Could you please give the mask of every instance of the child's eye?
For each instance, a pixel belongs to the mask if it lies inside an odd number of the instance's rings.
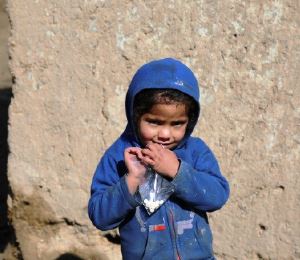
[[[160,121],[156,120],[147,120],[148,123],[152,125],[159,125],[160,123]]]
[[[176,121],[172,123],[173,126],[178,127],[179,127],[186,124],[186,121]]]

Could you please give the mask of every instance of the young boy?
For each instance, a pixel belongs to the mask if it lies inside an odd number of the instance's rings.
[[[128,123],[124,132],[105,153],[96,170],[92,183],[88,210],[90,219],[99,230],[109,230],[119,227],[122,255],[124,260],[153,259],[179,260],[200,259],[214,259],[212,245],[212,236],[208,221],[206,212],[211,212],[221,208],[229,198],[229,184],[221,174],[217,161],[210,149],[201,139],[191,136],[200,112],[198,83],[192,71],[179,61],[169,58],[156,60],[142,66],[135,74],[130,84],[126,98],[126,114]],[[170,197],[152,214],[148,214],[142,203],[138,188],[144,180],[145,167],[150,167],[158,174],[168,181],[174,188]]]

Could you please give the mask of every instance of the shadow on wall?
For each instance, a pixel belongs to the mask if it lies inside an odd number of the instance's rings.
[[[65,253],[56,258],[55,260],[105,260],[108,258],[105,256],[101,256],[98,254],[94,254],[90,252],[83,252],[84,256],[78,256],[77,254],[68,252],[69,253]]]
[[[7,162],[9,151],[7,140],[8,132],[8,109],[12,95],[12,91],[10,87],[6,89],[0,89],[0,252],[3,252],[7,244],[13,240],[14,240],[14,233],[12,227],[9,225],[8,214],[7,200],[9,191],[9,185],[7,175]]]
[[[76,255],[69,253],[65,253],[67,254],[64,254],[60,256],[57,258],[55,259],[58,260],[82,260],[84,259]]]
[[[8,195],[10,191],[7,174],[7,164],[8,160],[9,148],[7,139],[8,135],[8,110],[12,96],[12,81],[8,66],[8,54],[7,45],[10,27],[8,18],[5,9],[5,0],[0,0],[0,259],[3,252],[4,252],[8,244],[12,245],[16,248],[18,248],[16,241],[15,234],[13,227],[10,225],[8,207],[7,203]],[[19,254],[17,252],[17,259]]]

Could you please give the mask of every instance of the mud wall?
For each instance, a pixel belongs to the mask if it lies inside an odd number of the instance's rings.
[[[10,30],[9,21],[7,14],[5,11],[5,0],[0,0],[0,259],[2,259],[2,253],[7,247],[8,242],[12,239],[13,231],[9,225],[7,200],[8,198],[9,189],[7,173],[8,145],[7,141],[8,129],[8,109],[11,97],[12,92],[11,88],[12,84],[11,76],[9,71],[8,62],[9,59],[8,54],[8,39]]]
[[[151,59],[170,56],[180,59],[194,70],[200,82],[202,111],[201,118],[194,134],[203,138],[216,153],[225,176],[229,179],[232,191],[229,203],[220,211],[209,215],[214,235],[215,251],[218,259],[300,259],[299,184],[300,102],[299,71],[300,35],[299,2],[295,0],[279,1],[138,1],[75,0],[71,1],[8,0],[8,10],[12,26],[9,47],[11,57],[10,68],[14,78],[13,95],[9,113],[9,151],[8,174],[11,192],[8,202],[20,252],[24,259],[60,259],[68,254],[86,259],[121,259],[116,234],[102,234],[90,225],[87,215],[87,204],[91,179],[98,160],[109,145],[122,131],[125,125],[124,100],[129,81],[136,69],[142,64]]]

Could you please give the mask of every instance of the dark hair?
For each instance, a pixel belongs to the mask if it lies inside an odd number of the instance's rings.
[[[174,89],[144,89],[135,96],[133,106],[133,117],[134,123],[137,127],[140,117],[144,114],[150,111],[153,106],[157,104],[183,104],[188,110],[188,115],[189,121],[187,127],[187,131],[192,130],[197,121],[199,113],[198,108],[198,104],[193,98],[186,94],[178,90]],[[200,106],[199,109],[200,111]]]

